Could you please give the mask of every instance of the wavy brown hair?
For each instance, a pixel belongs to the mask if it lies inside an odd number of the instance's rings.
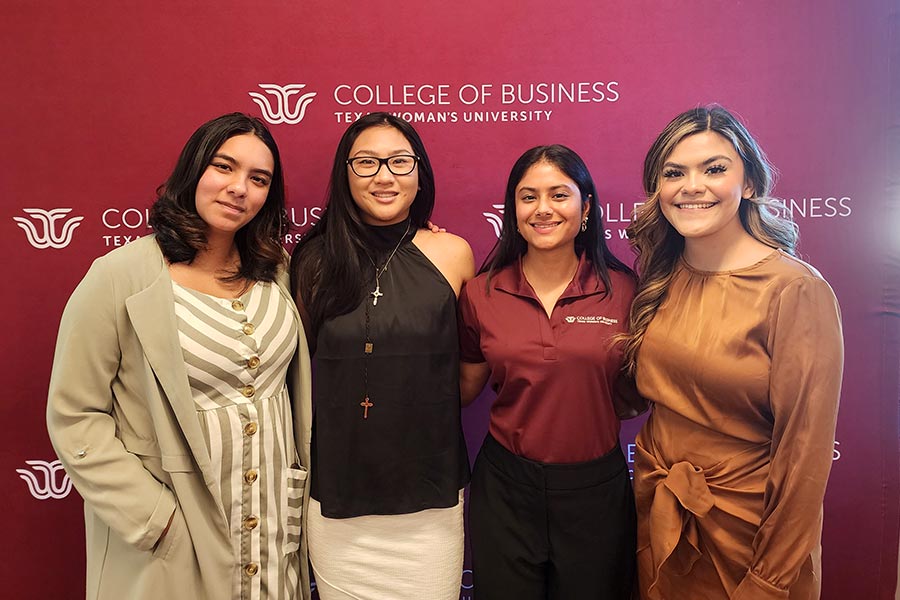
[[[659,205],[659,186],[664,164],[678,143],[690,136],[711,130],[731,142],[742,161],[746,179],[753,189],[752,197],[740,200],[739,216],[744,229],[759,242],[795,255],[798,236],[795,224],[779,216],[780,205],[770,195],[774,182],[774,169],[755,139],[737,118],[720,105],[691,109],[675,117],[662,131],[651,146],[645,158],[643,170],[643,186],[647,201],[637,212],[627,232],[632,247],[636,254],[635,265],[639,279],[629,318],[629,333],[622,335],[625,373],[636,375],[638,353],[648,326],[665,298],[679,259],[684,249],[684,239],[665,218]]]
[[[257,215],[246,225],[236,232],[235,241],[240,257],[240,265],[236,271],[220,278],[223,282],[245,281],[272,281],[285,262],[281,241],[288,228],[285,210],[285,192],[281,160],[277,145],[265,124],[257,118],[240,113],[229,113],[206,122],[195,131],[184,146],[172,174],[157,190],[157,199],[150,210],[149,223],[156,232],[156,240],[169,263],[191,263],[198,252],[206,247],[206,224],[197,212],[195,195],[199,180],[222,144],[232,137],[245,134],[253,134],[265,144],[273,155],[274,169],[266,201]]]

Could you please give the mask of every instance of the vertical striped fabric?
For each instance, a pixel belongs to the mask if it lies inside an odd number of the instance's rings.
[[[180,341],[196,408],[217,477],[219,493],[230,527],[235,564],[232,598],[244,600],[287,600],[298,597],[300,524],[305,471],[299,469],[293,434],[290,401],[285,383],[287,369],[296,347],[298,328],[289,305],[273,284],[258,282],[238,299],[222,299],[173,284]]]

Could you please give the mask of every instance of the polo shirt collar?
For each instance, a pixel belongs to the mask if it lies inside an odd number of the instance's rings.
[[[588,296],[594,294],[603,293],[606,289],[602,281],[597,276],[590,262],[586,257],[586,252],[581,252],[575,275],[558,300]],[[522,256],[517,261],[503,269],[492,278],[492,287],[497,290],[519,296],[538,300],[532,287],[525,277],[522,267]]]

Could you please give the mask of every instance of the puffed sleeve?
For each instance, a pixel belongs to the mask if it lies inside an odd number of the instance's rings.
[[[471,294],[481,291],[473,289],[479,284],[472,280],[465,285],[461,291],[458,301],[458,316],[457,323],[459,335],[460,351],[460,361],[468,363],[481,363],[486,362],[481,350],[481,340],[480,325],[474,303],[478,299]]]
[[[112,385],[120,367],[121,355],[118,337],[118,330],[125,300],[117,297],[114,281],[102,257],[96,261],[70,297],[61,319],[49,388],[47,415],[48,429],[53,446],[73,484],[91,510],[125,540],[140,549],[149,550],[156,544],[176,506],[174,494],[145,468],[139,458],[127,451],[118,437]]]
[[[769,390],[773,424],[770,471],[765,492],[762,520],[753,542],[753,558],[748,572],[732,596],[733,600],[787,599],[789,589],[797,580],[804,564],[820,542],[823,499],[832,462],[836,421],[840,393],[843,363],[843,344],[839,308],[832,290],[824,280],[809,275],[793,281],[782,291],[772,314],[769,341],[771,365]]]

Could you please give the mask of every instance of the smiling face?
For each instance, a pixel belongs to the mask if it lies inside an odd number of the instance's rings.
[[[739,216],[740,200],[753,196],[752,186],[746,181],[743,163],[731,142],[721,135],[711,130],[687,136],[677,144],[663,165],[658,191],[660,207],[666,219],[687,241],[701,239],[714,241],[732,239],[745,235]]]
[[[207,237],[222,234],[233,237],[236,232],[252,220],[266,203],[274,169],[274,159],[268,147],[252,133],[232,136],[219,147],[198,181],[195,194],[196,211],[207,226]]]
[[[388,225],[401,222],[409,216],[410,207],[417,196],[419,184],[418,166],[406,175],[394,175],[385,164],[381,164],[376,174],[370,177],[359,177],[348,164],[347,169],[350,191],[354,201],[360,211],[360,216],[364,223],[375,225]],[[362,131],[352,145],[348,158],[370,157],[379,158],[388,158],[401,155],[416,155],[410,143],[401,131],[391,126],[372,126]]]
[[[580,229],[582,221],[589,211],[589,203],[583,201],[578,185],[556,166],[548,162],[542,161],[536,163],[527,170],[517,185],[515,191],[516,218],[518,230],[528,245],[528,251],[556,250],[562,248],[570,248],[574,253],[574,241]]]

